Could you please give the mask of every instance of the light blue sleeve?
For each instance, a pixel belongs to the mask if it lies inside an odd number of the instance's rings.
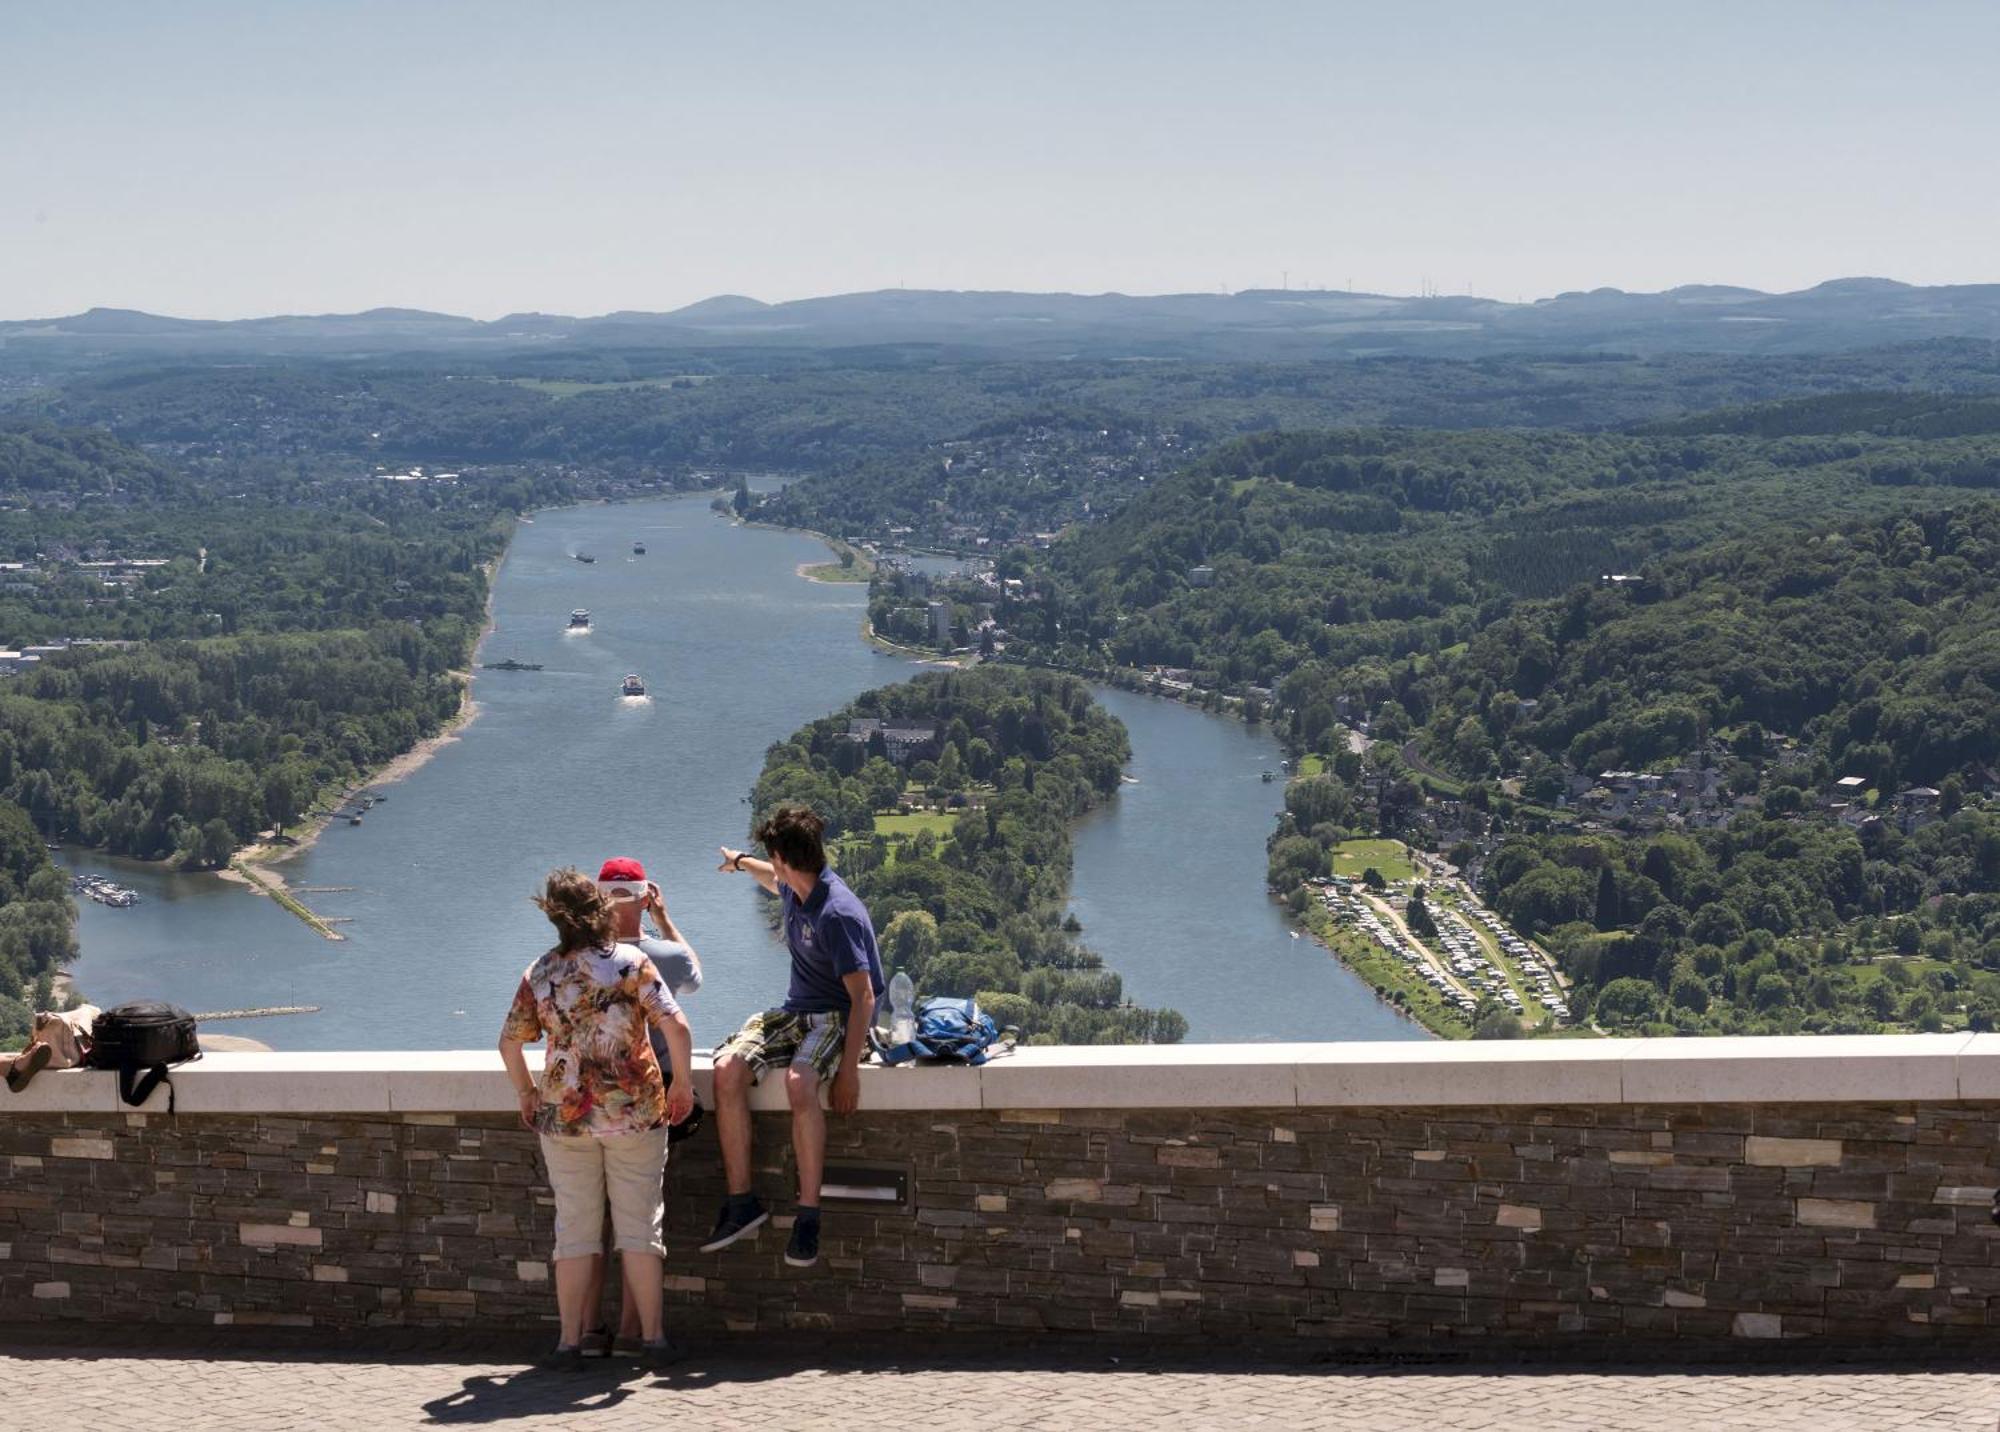
[[[650,959],[656,970],[676,998],[682,998],[698,991],[702,983],[701,972],[690,947],[683,942],[647,938],[639,942],[642,952]]]

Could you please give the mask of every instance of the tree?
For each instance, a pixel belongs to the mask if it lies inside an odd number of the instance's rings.
[[[1657,1012],[1658,990],[1651,982],[1634,978],[1620,978],[1607,983],[1596,997],[1594,1008],[1598,1017],[1608,1023],[1632,1024],[1651,1020]]]
[[[1620,905],[1617,878],[1611,866],[1607,864],[1601,869],[1597,887],[1594,922],[1599,931],[1609,931],[1617,929],[1620,923]]]
[[[1698,1014],[1707,1012],[1710,1001],[1710,993],[1707,986],[1691,968],[1681,968],[1677,967],[1669,984],[1668,1001],[1671,1006]]]
[[[1325,874],[1327,866],[1327,855],[1317,842],[1302,836],[1283,837],[1274,843],[1269,858],[1269,883],[1280,891],[1288,890],[1308,879]]]
[[[1350,797],[1346,786],[1334,776],[1322,774],[1293,781],[1286,787],[1285,807],[1293,813],[1300,828],[1309,829],[1324,822],[1341,823],[1347,820],[1350,808]]]
[[[1361,878],[1363,884],[1372,891],[1381,892],[1387,890],[1387,882],[1376,867],[1370,866],[1364,869]]]
[[[1428,907],[1423,886],[1418,884],[1414,889],[1407,907],[1405,919],[1412,932],[1422,938],[1434,938],[1438,932],[1435,921]]]
[[[228,863],[236,847],[235,837],[226,821],[218,817],[209,820],[201,827],[197,858],[200,864],[213,868],[219,868]]]
[[[941,948],[937,921],[927,910],[905,910],[892,917],[882,932],[881,951],[891,969],[908,972],[914,981],[922,980]]]
[[[310,774],[296,763],[286,762],[273,768],[265,777],[262,790],[263,815],[273,829],[281,834],[285,828],[298,820],[313,792]]]

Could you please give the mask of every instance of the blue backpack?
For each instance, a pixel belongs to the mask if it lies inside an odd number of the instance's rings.
[[[876,1045],[883,1064],[893,1065],[921,1058],[974,1065],[984,1064],[996,1044],[1002,1053],[1011,1048],[1018,1031],[1010,1027],[1004,1031],[969,998],[932,997],[917,1001],[914,1038],[908,1043],[894,1046]]]

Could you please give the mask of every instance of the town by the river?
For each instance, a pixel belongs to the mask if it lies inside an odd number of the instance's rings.
[[[863,691],[916,673],[913,662],[874,650],[860,638],[866,586],[808,582],[796,569],[826,555],[812,537],[727,522],[700,496],[545,512],[522,524],[498,573],[482,663],[518,662],[541,670],[480,670],[473,681],[476,718],[362,819],[333,823],[310,849],[280,867],[295,891],[346,937],[328,942],[272,900],[218,879],[68,850],[64,864],[136,890],[140,903],[124,909],[83,902],[75,982],[94,1003],[159,996],[196,1011],[317,1005],[318,1013],[229,1022],[219,1028],[284,1049],[469,1048],[491,1043],[521,970],[546,944],[547,924],[528,900],[550,867],[630,854],[644,860],[703,960],[707,983],[688,1008],[699,1042],[710,1043],[752,1011],[782,998],[788,965],[747,881],[715,872],[717,845],[744,842],[749,789],[769,745]],[[1163,700],[1102,688],[1098,696],[1131,730],[1133,782],[1077,832],[1073,906],[1086,934],[1138,1004],[1179,1008],[1195,1041],[1423,1038],[1315,942],[1294,938],[1265,888],[1265,850],[1284,787],[1258,779],[1281,755],[1266,732]],[[645,697],[620,696],[627,673],[643,679]],[[589,611],[587,632],[568,625],[577,608]]]

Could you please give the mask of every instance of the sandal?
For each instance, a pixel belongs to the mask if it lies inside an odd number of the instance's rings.
[[[52,1057],[51,1047],[46,1042],[36,1042],[31,1044],[16,1057],[6,1075],[6,1083],[11,1092],[18,1093],[25,1089],[35,1076],[48,1065]]]

